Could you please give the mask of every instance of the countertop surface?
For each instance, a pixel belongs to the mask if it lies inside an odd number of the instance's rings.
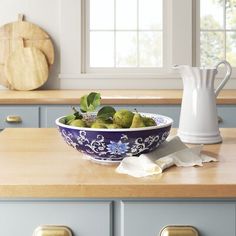
[[[83,155],[66,144],[60,135],[57,129],[53,128],[49,129],[38,129],[34,128],[18,129],[10,128],[12,129],[6,129],[0,133],[0,197],[5,198],[92,198],[236,198],[236,129],[222,129],[221,132],[224,140],[222,144],[204,146],[204,152],[212,156],[217,158],[219,162],[211,163],[207,163],[202,167],[192,167],[184,168],[172,167],[158,175],[142,178],[136,178],[126,175],[115,173],[116,166],[101,165],[85,159]],[[172,134],[176,132],[173,128]]]
[[[66,104],[70,105],[75,104],[79,104],[79,98],[83,95],[87,94],[91,92],[90,90],[47,90],[25,91],[20,91],[0,90],[0,104],[6,105],[11,104]],[[100,92],[102,96],[102,104],[148,104],[152,105],[159,104],[180,104],[182,99],[182,90],[97,90],[97,92]],[[217,99],[217,104],[236,104],[236,90],[222,90]]]

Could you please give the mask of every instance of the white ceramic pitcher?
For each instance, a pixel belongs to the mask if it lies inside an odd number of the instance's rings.
[[[229,79],[231,75],[232,69],[230,65],[227,61],[221,61],[214,67],[209,68],[199,67],[192,67],[187,65],[183,65],[175,66],[176,70],[177,68],[183,80],[183,94],[178,135],[182,141],[187,143],[202,144],[218,143],[222,141],[222,138],[220,134],[218,123],[218,118],[216,104],[216,98],[221,90]],[[215,77],[218,71],[218,67],[222,64],[224,64],[227,70],[226,75],[223,80],[220,84],[217,89],[214,89],[214,83]]]

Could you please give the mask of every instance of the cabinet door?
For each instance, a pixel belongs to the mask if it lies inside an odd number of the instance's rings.
[[[39,127],[39,107],[37,106],[9,106],[2,106],[4,105],[0,106],[0,129],[3,129],[8,127],[12,128],[16,128],[29,127],[35,128]],[[21,123],[19,120],[19,122],[15,121],[16,122],[7,121],[7,117],[9,116],[13,116],[17,117],[21,119]]]
[[[42,106],[41,109],[41,127],[45,127],[49,128],[56,127],[55,120],[60,117],[63,116],[70,114],[74,113],[73,112],[71,108],[71,106],[67,105],[49,105],[45,106]]]
[[[72,231],[74,236],[92,236],[96,235],[107,236],[111,236],[112,229],[111,222],[111,202],[94,202],[90,201],[78,202],[40,202],[32,201],[30,202],[0,202],[0,235],[11,236],[30,236],[37,227],[41,225],[63,225],[69,227]]]
[[[217,106],[218,110],[218,115],[220,116],[221,120],[220,124],[219,122],[220,127],[228,128],[232,127],[236,127],[236,105],[219,105]]]
[[[165,203],[157,202],[131,202],[127,201],[122,203],[121,216],[123,236],[158,236],[162,228],[168,225],[190,225],[195,227],[198,229],[201,236],[221,236],[226,235],[231,236],[235,235],[235,204],[231,203],[216,203],[202,202],[194,203],[172,202]]]

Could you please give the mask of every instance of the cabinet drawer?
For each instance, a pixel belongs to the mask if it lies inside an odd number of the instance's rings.
[[[201,236],[212,236],[235,235],[235,203],[201,203],[203,202],[196,203],[170,202],[166,203],[156,202],[128,202],[122,202],[121,216],[123,236],[158,236],[162,228],[168,225],[190,225],[197,228]]]
[[[14,128],[19,127],[39,127],[39,107],[37,106],[1,106],[0,109],[0,129],[6,128],[9,127]],[[17,123],[18,122],[14,123],[8,122],[6,120],[8,116],[16,116],[21,118],[21,122]]]
[[[92,236],[96,235],[107,236],[111,236],[111,203],[109,202],[60,202],[34,202],[0,202],[0,235],[15,236],[32,235],[34,230],[41,225],[63,225],[69,227],[72,231],[74,236]]]

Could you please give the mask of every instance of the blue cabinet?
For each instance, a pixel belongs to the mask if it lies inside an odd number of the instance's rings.
[[[180,105],[130,105],[124,106],[118,105],[114,105],[114,106],[117,110],[119,109],[123,109],[123,108],[131,110],[131,111],[135,109],[139,111],[139,112],[154,113],[164,115],[171,117],[174,121],[173,127],[178,127],[180,114]],[[68,105],[56,105],[58,106],[53,105],[49,105],[47,106],[41,106],[41,121],[42,127],[55,127],[55,119],[61,116],[71,113],[71,107]],[[232,127],[236,127],[236,105],[219,105],[218,108],[218,115],[221,117],[222,121],[219,125],[221,127],[226,127],[224,128]],[[206,112],[206,117],[207,115],[207,110]]]
[[[42,105],[41,108],[41,118],[40,116],[41,122],[41,127],[48,127],[46,128],[56,127],[55,120],[60,117],[63,116],[68,115],[66,114],[71,114],[72,112],[71,106],[67,105]]]
[[[46,225],[57,225],[69,227],[72,231],[74,236],[92,236],[96,235],[107,236],[159,236],[161,229],[169,225],[193,226],[198,230],[201,236],[234,236],[236,232],[235,228],[236,218],[235,220],[236,209],[236,205],[234,201],[220,200],[192,200],[188,199],[184,200],[138,199],[131,199],[127,200],[117,199],[64,199],[24,200],[0,200],[0,235],[14,236],[17,235],[32,235],[33,231],[39,226]]]
[[[232,127],[236,127],[236,105],[219,105],[217,106],[218,114],[222,119],[222,122],[220,123],[220,127],[228,128]]]
[[[128,109],[132,111],[135,109],[140,112],[152,113],[156,113],[164,115],[171,117],[174,121],[174,127],[177,127],[179,122],[180,106],[176,105],[130,105],[124,106],[118,105],[114,105],[114,106],[117,110],[120,109]],[[41,116],[42,122],[40,123],[44,126],[41,127],[55,127],[55,119],[61,116],[68,114],[72,112],[71,107],[68,105],[56,105],[58,106],[53,105],[49,105],[47,106],[41,106],[41,112],[43,115]]]
[[[0,235],[13,236],[17,235],[21,236],[25,235],[30,236],[37,227],[41,225],[63,225],[69,227],[73,232],[73,236],[92,236],[96,235],[107,236],[111,236],[112,228],[111,202],[107,201],[50,201],[32,201],[0,201]]]
[[[211,202],[177,202],[133,201],[124,201],[122,203],[121,222],[122,220],[121,226],[122,236],[133,236],[131,235],[140,236],[147,235],[154,236],[158,236],[161,229],[168,225],[188,225],[193,226],[198,229],[200,236],[221,236],[226,235],[235,236],[235,203]]]
[[[55,119],[62,116],[72,113],[71,105],[0,105],[0,129],[8,127],[56,127],[55,123]],[[125,106],[121,105],[113,105],[117,110],[124,108],[131,110],[137,109],[140,112],[155,113],[165,115],[171,117],[174,121],[173,127],[178,127],[180,114],[180,105],[129,105]],[[236,105],[218,105],[218,115],[222,118],[222,122],[220,123],[220,127],[236,127]],[[22,123],[7,123],[5,118],[9,115],[16,115],[22,118]],[[207,117],[207,110],[206,115]]]

